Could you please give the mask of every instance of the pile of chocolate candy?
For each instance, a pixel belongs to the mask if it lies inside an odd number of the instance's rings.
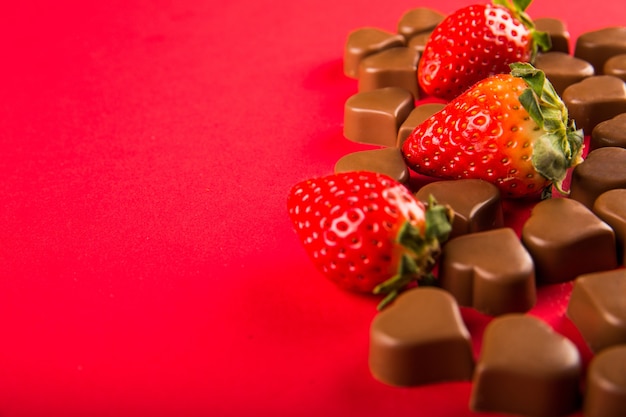
[[[467,179],[430,182],[415,191],[417,199],[427,202],[430,195],[455,210],[453,231],[440,259],[437,287],[418,287],[406,291],[375,317],[371,326],[369,367],[374,378],[393,386],[413,386],[445,381],[472,380],[470,406],[472,410],[555,417],[582,409],[586,417],[617,417],[626,415],[626,223],[626,27],[612,27],[582,34],[575,42],[575,50],[570,53],[570,37],[564,22],[546,17],[535,21],[536,29],[549,33],[553,49],[537,55],[534,65],[546,74],[577,124],[590,137],[586,159],[573,170],[569,197],[539,200],[523,225],[520,235],[504,225],[501,196],[496,186],[483,180]],[[422,100],[416,74],[420,55],[432,31],[446,16],[430,8],[417,8],[401,16],[395,33],[369,27],[355,30],[347,38],[344,55],[344,75],[358,80],[358,91],[345,103],[344,136],[350,140],[379,147],[346,155],[336,163],[335,172],[365,170],[383,173],[408,186],[411,176],[401,152],[401,145],[416,127],[445,106],[436,100]],[[536,317],[526,314],[536,303],[536,286],[574,281],[566,314],[595,355],[585,370],[578,350],[573,343]],[[484,334],[479,359],[473,356],[471,338],[460,313],[461,305],[493,317]]]

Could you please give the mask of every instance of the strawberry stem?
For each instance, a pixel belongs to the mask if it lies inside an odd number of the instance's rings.
[[[396,274],[392,277],[379,285],[373,290],[374,294],[387,294],[378,305],[378,310],[382,310],[396,298],[398,294],[410,284],[415,281],[420,285],[432,285],[435,281],[432,271],[441,252],[441,246],[447,239],[451,231],[451,223],[453,212],[449,207],[436,204],[434,197],[430,196],[425,214],[426,226],[425,233],[408,221],[403,224],[396,238],[397,242],[407,250],[402,254]]]
[[[532,162],[537,172],[552,182],[557,190],[562,194],[567,195],[562,186],[568,170],[582,161],[583,140],[584,136],[581,129],[576,129],[575,122],[569,118],[568,110],[550,82],[542,71],[527,63],[515,63],[510,65],[512,75],[523,79],[529,88],[523,91],[519,97],[519,101],[529,114],[532,119],[545,133],[533,143],[533,151]]]

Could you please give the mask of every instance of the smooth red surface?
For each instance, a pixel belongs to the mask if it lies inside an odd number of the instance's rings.
[[[350,143],[342,137],[343,103],[356,89],[356,82],[342,76],[343,43],[349,31],[368,25],[393,30],[403,11],[426,5],[447,13],[469,3],[462,1],[389,2],[308,0],[296,1],[94,1],[18,1],[4,6],[0,19],[1,82],[0,119],[0,314],[0,416],[408,416],[468,416],[469,382],[404,389],[388,387],[372,379],[367,368],[368,331],[377,299],[342,292],[315,271],[299,245],[286,216],[285,199],[290,186],[307,177],[329,173],[340,155],[367,147]],[[573,38],[587,30],[625,23],[623,3],[570,1],[566,10],[560,2],[536,0],[529,11],[533,17],[559,17],[566,21]],[[570,285],[542,288],[540,301],[532,312],[580,342],[563,315]],[[478,353],[486,318],[465,310]],[[508,212],[507,223],[518,228],[527,214],[527,205]]]

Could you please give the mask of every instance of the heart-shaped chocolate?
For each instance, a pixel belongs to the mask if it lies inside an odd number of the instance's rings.
[[[589,152],[601,147],[619,147],[626,148],[626,113],[623,113],[601,123],[593,129],[590,140],[589,147]]]
[[[626,188],[626,149],[618,147],[602,147],[589,153],[585,161],[575,167],[572,173],[570,189],[570,198],[579,201],[587,207],[592,208],[596,198],[604,192],[613,189]]]
[[[343,132],[345,137],[351,141],[392,147],[396,145],[399,128],[415,107],[413,95],[404,89],[395,87],[387,87],[369,91],[356,93],[347,99],[344,108],[344,125]]]
[[[553,331],[551,327],[536,317],[520,314],[511,314],[496,318],[485,329],[481,354],[476,366],[469,406],[473,410],[506,413],[537,417],[551,417],[567,415],[577,409],[579,401],[579,385],[581,374],[581,358],[576,346],[568,339]]]
[[[536,303],[535,275],[533,261],[512,228],[500,228],[494,230],[470,234],[450,240],[444,247],[441,259],[439,274],[440,285],[454,296],[460,305],[473,307],[484,314],[493,315],[528,311]]]
[[[494,184],[478,179],[463,179],[459,180],[437,181],[428,184],[419,189],[416,194],[417,198],[427,204],[432,195],[439,204],[446,204],[454,210],[454,214],[450,239],[465,234],[489,230],[503,226],[503,214],[499,189]]]
[[[619,417],[626,416],[626,381],[624,369],[626,369],[626,345],[622,345],[604,350],[594,357],[589,366],[583,410],[583,415],[591,417]]]
[[[593,65],[597,74],[602,74],[603,69],[606,62],[611,57],[622,53],[626,53],[626,27],[620,26],[611,26],[583,33],[577,37],[575,48],[574,56],[587,61]]]
[[[568,305],[567,315],[576,326],[591,349],[596,352],[611,346],[622,344],[626,344],[626,304],[623,299],[626,294],[626,269],[617,269],[610,271],[583,275],[576,279]]]
[[[596,216],[592,211],[580,202],[570,198],[554,198],[539,202],[533,209],[530,216],[522,228],[522,242],[532,256],[535,266],[536,277],[539,282],[551,284],[571,281],[581,274],[613,269],[617,267],[615,236],[613,230]]]
[[[609,225],[615,232],[618,255],[618,261],[626,267],[626,189],[614,189],[603,193],[596,199],[592,209],[595,214]]]
[[[371,324],[370,335],[369,368],[373,376],[380,381],[395,386],[411,386],[446,381],[471,379],[474,363],[470,335],[464,324],[457,304],[452,296],[444,290],[432,287],[418,287],[404,292],[389,306],[375,317]]]
[[[534,64],[537,68],[542,70],[550,81],[558,94],[561,96],[565,89],[571,85],[581,81],[586,78],[594,75],[594,69],[592,65],[586,61],[574,57],[567,53],[554,51],[540,54],[537,57]]]
[[[386,147],[388,148],[372,149],[350,153],[345,155],[339,159],[334,168],[334,172],[337,173],[352,171],[371,171],[387,175],[401,183],[405,183],[409,180],[410,174],[407,166],[399,148],[393,147]]]
[[[571,85],[564,90],[562,98],[569,112],[569,116],[574,119],[578,128],[582,128],[587,135],[591,134],[594,127],[603,121],[610,119],[622,113],[626,112],[626,84],[619,78],[609,75],[597,75],[588,77],[577,83]]]

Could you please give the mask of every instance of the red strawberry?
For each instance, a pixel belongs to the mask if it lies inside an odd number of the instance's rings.
[[[532,0],[494,0],[494,4],[472,5],[458,10],[450,15],[437,26],[427,42],[418,67],[418,78],[420,86],[426,94],[449,100],[461,94],[478,81],[495,74],[508,72],[508,65],[517,62],[532,62],[539,46],[546,50],[550,48],[550,37],[544,33],[536,31],[531,20],[524,11]]]
[[[450,232],[449,210],[432,202],[428,209],[412,195],[408,189],[388,176],[371,172],[361,171],[341,173],[304,181],[293,187],[288,198],[288,211],[296,231],[306,251],[318,269],[330,279],[345,289],[363,292],[371,292],[388,294],[381,304],[381,308],[410,283],[422,279],[430,278],[430,274],[440,250],[440,244]]]
[[[415,129],[403,145],[402,152],[409,166],[418,173],[445,179],[479,178],[496,184],[506,197],[523,197],[537,195],[552,182],[561,193],[562,183],[568,169],[582,161],[583,135],[581,130],[576,130],[573,120],[569,121],[567,109],[542,71],[526,63],[511,64],[511,73],[492,76],[480,82],[465,93],[448,103],[445,108],[424,122]]]

